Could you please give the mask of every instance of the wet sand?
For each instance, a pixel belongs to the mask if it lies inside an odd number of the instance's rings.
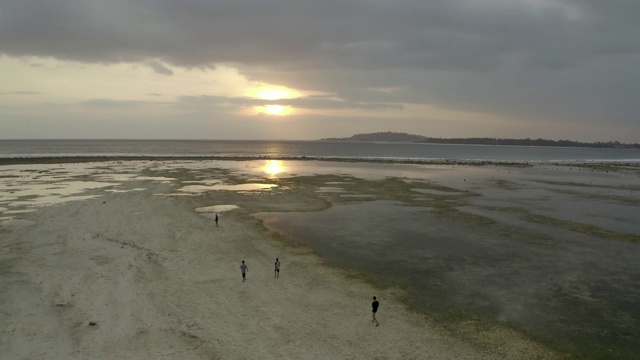
[[[561,355],[509,327],[469,319],[453,331],[423,313],[416,312],[402,303],[403,291],[392,286],[380,288],[359,273],[331,266],[311,248],[266,228],[254,214],[269,212],[307,212],[328,209],[339,193],[327,188],[339,187],[346,175],[324,178],[315,183],[317,163],[301,166],[284,177],[285,170],[262,173],[262,164],[236,162],[231,167],[214,162],[155,161],[12,165],[0,166],[0,232],[2,245],[0,255],[0,320],[4,324],[0,338],[0,352],[8,358],[71,359],[150,359],[342,358],[435,359],[552,359]],[[380,299],[379,328],[372,325],[370,306],[373,295]],[[243,283],[238,265],[244,259],[249,266],[248,280]],[[280,279],[274,278],[273,263],[276,257],[283,263]],[[220,221],[216,228],[211,211],[219,211]]]

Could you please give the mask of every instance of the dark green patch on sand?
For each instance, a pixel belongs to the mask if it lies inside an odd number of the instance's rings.
[[[637,242],[637,235],[618,233],[542,215],[533,215],[518,205],[501,209],[519,216],[527,227],[499,222],[492,218],[459,210],[460,206],[473,206],[471,200],[481,196],[471,191],[465,192],[441,185],[398,178],[367,180],[346,176],[333,175],[290,178],[279,182],[298,194],[320,198],[334,205],[318,212],[294,212],[272,218],[265,216],[267,227],[311,247],[331,265],[350,270],[350,274],[372,283],[381,288],[396,287],[399,300],[460,335],[472,324],[477,327],[508,326],[573,357],[630,356],[640,343],[623,334],[640,329],[638,325],[629,325],[629,319],[639,319],[640,313],[629,306],[640,293],[636,279],[640,274],[625,242],[609,246],[596,239],[616,239]],[[522,188],[509,181],[497,181],[497,186],[507,190]],[[345,192],[317,193],[317,189],[328,186],[339,187]],[[608,287],[600,279],[618,279],[618,286]],[[612,271],[612,264],[622,264],[627,271]],[[415,189],[437,190],[438,193],[421,192],[417,198]],[[370,196],[366,198],[344,197],[344,193]],[[535,232],[536,225],[544,225],[545,232]],[[572,234],[589,235],[577,239]],[[551,230],[555,227],[564,231],[556,233]],[[583,290],[575,292],[576,286],[582,286]]]

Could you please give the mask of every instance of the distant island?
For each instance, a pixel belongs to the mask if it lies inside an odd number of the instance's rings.
[[[363,134],[357,134],[347,138],[325,138],[320,140],[327,141],[351,141],[374,142],[398,142],[421,143],[446,144],[468,144],[493,145],[541,146],[572,147],[607,148],[634,149],[640,149],[640,144],[626,144],[615,141],[592,143],[564,140],[529,139],[531,138],[521,139],[479,138],[439,138],[427,137],[420,135],[395,132],[382,132]]]

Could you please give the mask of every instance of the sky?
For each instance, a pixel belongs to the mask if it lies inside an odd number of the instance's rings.
[[[432,137],[542,138],[555,140],[640,142],[640,0],[139,0],[0,0],[0,139],[248,139],[307,140],[383,131],[403,132]]]

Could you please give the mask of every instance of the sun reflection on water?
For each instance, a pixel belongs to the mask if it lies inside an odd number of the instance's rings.
[[[286,168],[283,161],[281,160],[266,160],[265,164],[262,168],[265,173],[270,177],[275,177],[279,174],[287,170],[286,169]]]

